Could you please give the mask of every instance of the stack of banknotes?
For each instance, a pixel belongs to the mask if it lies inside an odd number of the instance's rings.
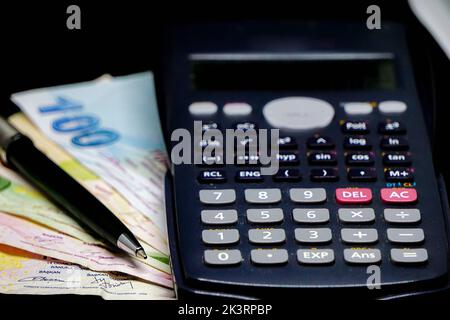
[[[164,209],[163,178],[167,168],[167,158],[159,120],[152,72],[145,72],[121,77],[103,76],[93,81],[16,93],[10,98],[22,110],[8,119],[17,129],[33,140],[35,146],[94,195],[128,226],[143,246],[148,256],[146,260],[115,251],[86,231],[79,223],[53,204],[47,198],[11,169],[0,164],[0,294],[68,294],[97,295],[107,299],[174,299],[174,294],[169,259]]]

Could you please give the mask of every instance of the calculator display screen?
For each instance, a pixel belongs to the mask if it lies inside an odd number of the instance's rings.
[[[315,59],[284,59],[280,60],[272,59],[231,59],[227,60],[211,59],[204,60],[198,59],[191,59],[191,90],[217,90],[236,91],[316,91],[393,90],[397,88],[397,80],[394,59],[337,59],[329,58],[325,60]]]

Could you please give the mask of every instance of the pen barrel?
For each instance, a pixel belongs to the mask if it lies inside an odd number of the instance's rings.
[[[30,139],[22,135],[7,146],[6,155],[8,163],[33,183],[58,205],[72,216],[81,224],[86,226],[93,232],[109,242],[112,246],[117,247],[117,241],[120,236],[125,233],[138,243],[136,239],[124,224],[106,207],[86,189],[35,147]]]

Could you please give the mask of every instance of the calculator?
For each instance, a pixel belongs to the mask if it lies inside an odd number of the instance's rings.
[[[364,23],[348,22],[234,22],[192,24],[175,27],[169,32],[161,83],[163,93],[163,118],[170,147],[176,146],[170,133],[181,127],[193,134],[193,121],[201,121],[202,131],[234,129],[279,129],[278,148],[279,171],[272,175],[262,175],[258,155],[244,155],[244,163],[224,164],[224,153],[201,157],[201,163],[171,164],[171,177],[166,181],[168,225],[172,264],[179,295],[192,294],[245,298],[283,297],[302,292],[322,296],[340,291],[379,297],[431,290],[447,282],[449,262],[446,206],[433,164],[430,142],[424,118],[427,108],[419,100],[404,28],[397,23],[384,23],[381,30],[369,31]],[[200,140],[202,147],[218,141]]]

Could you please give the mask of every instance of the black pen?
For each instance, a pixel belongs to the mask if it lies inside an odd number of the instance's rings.
[[[34,146],[33,142],[27,137],[19,132],[4,119],[0,116],[0,152],[1,160],[28,179],[47,195],[53,201],[110,244],[141,258],[147,258],[146,253],[136,238],[124,224],[107,208],[103,204],[81,185]]]

